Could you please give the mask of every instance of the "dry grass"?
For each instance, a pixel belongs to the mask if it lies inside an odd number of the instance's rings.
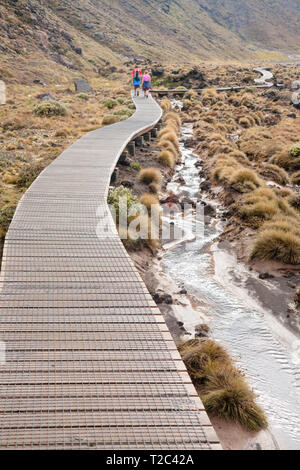
[[[174,168],[175,162],[173,153],[167,150],[163,150],[163,151],[159,153],[158,158],[159,161],[162,165],[167,167]]]
[[[290,184],[290,179],[288,173],[282,168],[277,165],[273,164],[264,163],[262,167],[259,171],[260,175],[269,180],[271,180],[281,185]]]
[[[267,260],[274,260],[289,264],[298,264],[300,261],[300,240],[299,235],[295,235],[294,233],[287,233],[285,230],[275,229],[265,229],[260,233],[255,242],[251,254],[250,259]]]
[[[227,351],[221,346],[213,340],[201,340],[195,339],[179,344],[178,349],[205,406],[208,412],[227,420],[240,424],[247,429],[253,431],[257,431],[263,429],[267,426],[267,421],[264,413],[255,401],[255,395],[246,383],[244,376],[234,365],[232,360]]]
[[[110,125],[115,123],[119,120],[118,119],[116,116],[112,115],[105,115],[102,120],[102,125]]]
[[[158,185],[161,181],[162,177],[161,178],[161,173],[155,168],[149,167],[151,168],[147,168],[143,169],[139,172],[139,176],[140,180],[146,184],[157,183]]]

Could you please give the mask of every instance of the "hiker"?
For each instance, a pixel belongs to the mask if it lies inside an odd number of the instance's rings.
[[[144,93],[145,98],[148,98],[149,94],[149,90],[150,91],[152,87],[151,86],[151,77],[147,71],[146,71],[144,75],[143,74],[142,86]]]
[[[139,96],[140,87],[141,85],[141,81],[142,71],[137,68],[139,67],[135,67],[135,68],[132,72],[133,84],[134,90],[134,94],[135,96]]]

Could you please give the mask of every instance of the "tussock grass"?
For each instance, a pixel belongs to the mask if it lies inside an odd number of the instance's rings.
[[[171,132],[169,132],[165,134],[161,137],[160,142],[163,140],[166,140],[172,143],[176,148],[179,152],[179,144],[177,136],[175,133],[170,131]]]
[[[163,151],[159,153],[158,158],[159,162],[163,165],[167,167],[174,168],[175,162],[173,153],[167,150],[163,150]]]
[[[207,411],[223,418],[228,421],[232,421],[241,425],[248,430],[257,432],[267,427],[267,419],[261,407],[255,402],[256,398],[254,392],[250,389],[241,373],[231,366],[226,366],[212,371],[207,378],[205,389],[202,395],[203,403]]]
[[[116,116],[112,115],[105,115],[102,120],[102,125],[110,125],[115,123],[119,120],[118,119]]]
[[[161,173],[155,168],[149,167],[151,168],[147,168],[143,169],[139,172],[139,176],[140,180],[144,182],[146,184],[157,183],[158,185],[161,181]]]
[[[159,207],[159,201],[157,197],[152,194],[146,193],[144,193],[140,198],[140,202],[149,210],[150,210],[152,205],[158,205]]]
[[[261,175],[267,179],[269,179],[281,185],[290,184],[290,179],[288,173],[282,168],[278,166],[278,165],[265,163],[259,171],[260,175]]]
[[[300,185],[300,171],[295,172],[292,176],[292,180],[293,184],[298,185]]]
[[[250,257],[251,260],[257,259],[260,260],[274,260],[282,262],[286,264],[298,264],[300,261],[300,241],[299,237],[293,233],[288,233],[284,230],[275,229],[266,229],[261,232],[255,242]]]
[[[253,171],[249,169],[242,167],[233,172],[233,173],[230,179],[231,184],[239,183],[251,189],[255,189],[257,187],[261,186],[262,182],[258,177],[256,173]]]
[[[168,124],[170,122],[174,123],[178,129],[181,125],[181,120],[179,116],[176,112],[172,111],[170,111],[166,113],[163,118],[163,121]]]
[[[164,97],[160,103],[160,105],[164,113],[166,113],[172,111],[172,104],[169,99],[165,98]]]
[[[263,411],[255,402],[256,397],[252,390],[248,386],[242,373],[235,367],[231,358],[227,351],[221,346],[213,340],[201,340],[195,339],[186,342],[180,343],[178,349],[205,406],[207,411],[226,420],[241,424],[245,428],[252,431],[256,431],[263,429],[267,426],[267,421]]]

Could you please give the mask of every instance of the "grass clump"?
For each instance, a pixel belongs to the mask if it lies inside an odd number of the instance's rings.
[[[230,356],[226,350],[213,340],[209,340],[193,339],[179,344],[178,349],[205,406],[207,411],[226,420],[235,422],[240,424],[248,430],[253,431],[258,431],[267,427],[267,421],[263,411],[257,404],[255,400],[256,396],[247,384],[243,375],[234,365]]]
[[[260,180],[254,171],[251,170],[243,167],[241,167],[234,171],[230,179],[230,183],[233,185],[236,184],[240,184],[246,189],[252,190],[255,189],[261,185],[261,181]]]
[[[286,230],[274,227],[269,229],[264,229],[259,235],[254,244],[250,257],[251,260],[257,259],[258,260],[274,260],[288,264],[298,264],[300,261],[300,240],[298,235],[292,232],[287,232]]]
[[[139,176],[140,180],[146,184],[156,183],[159,184],[161,180],[161,175],[159,171],[155,168],[149,167],[151,168],[142,169],[139,174]]]
[[[105,115],[102,120],[102,125],[110,125],[116,123],[118,120],[116,116],[112,115]]]
[[[164,150],[159,153],[158,158],[159,162],[164,166],[168,167],[173,168],[175,163],[173,154],[169,151],[168,150]]]
[[[293,184],[298,185],[300,185],[300,171],[295,172],[292,176],[292,180]]]
[[[76,99],[77,98],[83,101],[88,101],[89,97],[88,94],[84,93],[80,93],[76,95]]]
[[[43,166],[41,162],[32,162],[24,165],[21,169],[18,175],[18,177],[16,181],[17,186],[21,188],[28,188],[37,177],[44,168],[44,164]]]
[[[105,99],[101,101],[101,105],[102,103],[107,109],[111,110],[117,106],[118,105],[118,101],[113,99],[112,99],[108,98],[110,99]]]
[[[289,176],[286,171],[282,168],[275,164],[264,163],[262,167],[259,172],[262,176],[275,182],[281,185],[288,184],[290,183],[290,179]]]
[[[34,114],[38,116],[50,117],[51,116],[66,116],[68,113],[67,109],[61,104],[58,102],[45,102],[35,106],[34,110]]]
[[[170,111],[172,111],[172,104],[169,99],[165,98],[163,98],[160,104],[161,107],[164,113],[166,113]]]

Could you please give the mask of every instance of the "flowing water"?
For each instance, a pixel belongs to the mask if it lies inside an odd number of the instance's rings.
[[[300,449],[300,366],[299,355],[295,354],[300,342],[290,332],[285,331],[284,327],[251,296],[243,284],[249,273],[245,266],[237,263],[234,254],[220,246],[216,239],[222,231],[222,221],[218,218],[206,227],[204,236],[183,244],[178,244],[167,250],[162,261],[163,271],[168,275],[184,284],[199,300],[204,311],[208,315],[214,338],[226,346],[241,368],[249,378],[249,382],[257,394],[258,399],[268,416],[271,431],[281,449]],[[176,174],[167,187],[176,194],[183,190],[196,199],[200,184],[199,169],[194,166],[198,159],[191,150],[185,147],[185,140],[192,136],[192,129],[184,127],[181,143],[182,163],[176,169]],[[183,177],[186,184],[183,186],[175,182],[179,175]],[[296,346],[294,353],[291,345]],[[222,211],[221,206],[217,213]]]

